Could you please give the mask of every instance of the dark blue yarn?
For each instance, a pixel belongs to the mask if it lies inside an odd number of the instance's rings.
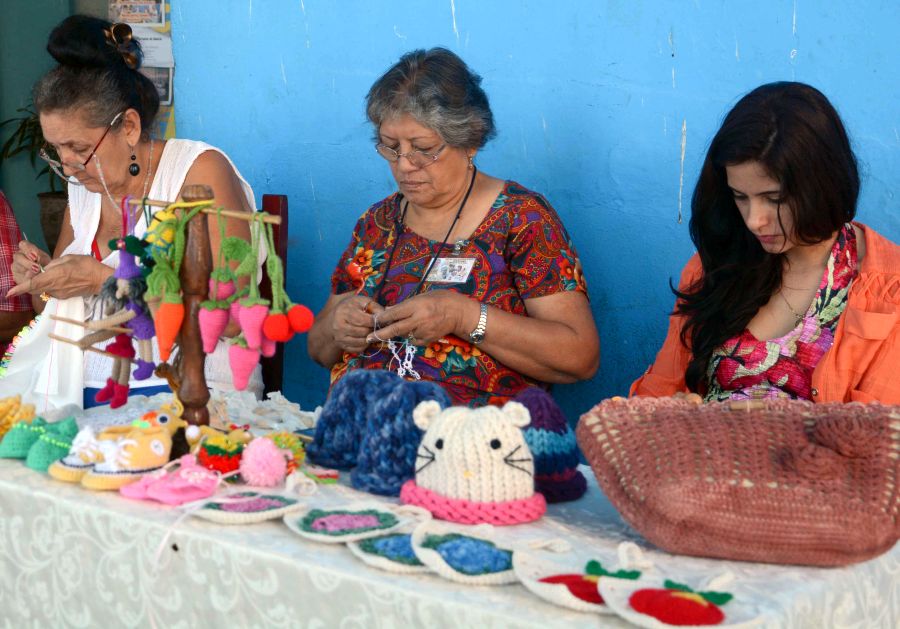
[[[399,496],[401,486],[415,475],[416,454],[423,434],[414,424],[412,416],[413,409],[422,401],[435,400],[444,408],[451,405],[450,397],[438,384],[428,381],[406,381],[398,378],[393,389],[371,403],[367,423],[362,437],[357,464],[351,475],[352,487],[378,495]]]
[[[307,448],[307,454],[314,463],[327,467],[339,469],[348,469],[356,465],[359,449],[370,412],[370,405],[376,400],[383,398],[403,380],[396,374],[381,370],[360,369],[347,374],[335,384],[318,420],[314,440]]]

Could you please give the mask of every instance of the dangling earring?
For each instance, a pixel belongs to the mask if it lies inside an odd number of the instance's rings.
[[[468,157],[468,169],[471,170],[472,170],[474,166],[473,161],[473,157],[474,156],[470,155]]]
[[[140,172],[140,167],[136,160],[137,159],[134,151],[134,147],[131,147],[132,153],[130,157],[132,163],[129,165],[128,170],[131,176],[136,177]]]

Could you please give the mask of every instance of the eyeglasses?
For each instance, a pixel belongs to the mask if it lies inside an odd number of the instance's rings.
[[[375,146],[376,151],[385,159],[390,162],[398,162],[401,157],[406,157],[410,164],[417,168],[423,168],[431,164],[436,161],[441,153],[447,145],[442,145],[436,152],[432,153],[420,150],[414,150],[404,153],[400,153],[385,145],[380,143]]]
[[[120,112],[113,118],[100,138],[91,151],[87,158],[81,163],[69,164],[64,162],[50,155],[47,144],[39,150],[39,157],[47,163],[54,173],[68,183],[75,185],[84,185],[73,175],[66,175],[63,169],[65,166],[77,173],[85,170],[89,162],[94,158],[97,151],[109,132],[118,121],[123,116],[124,112]]]

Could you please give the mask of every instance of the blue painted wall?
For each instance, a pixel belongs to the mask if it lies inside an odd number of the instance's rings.
[[[896,43],[900,4],[893,0],[859,3],[815,1],[629,0],[532,2],[307,0],[277,1],[173,0],[172,20],[175,35],[177,124],[180,136],[213,142],[228,152],[259,194],[271,191],[290,195],[291,219],[288,291],[296,298],[318,310],[329,294],[329,275],[357,217],[367,206],[395,189],[387,165],[372,151],[372,132],[364,118],[363,98],[371,83],[406,50],[443,44],[458,53],[483,76],[500,134],[478,157],[479,167],[494,176],[513,179],[545,194],[561,215],[580,251],[602,340],[602,367],[594,380],[556,389],[570,420],[604,397],[623,393],[656,354],[673,300],[667,285],[692,252],[687,230],[690,195],[707,145],[726,111],[741,94],[764,82],[796,78],[824,90],[843,115],[863,166],[864,182],[859,218],[900,242],[900,215],[894,190],[900,178],[900,75]],[[286,394],[308,408],[324,400],[328,374],[307,358],[304,338],[289,344]]]

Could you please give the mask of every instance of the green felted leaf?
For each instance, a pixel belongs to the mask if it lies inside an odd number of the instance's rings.
[[[724,592],[706,591],[698,592],[702,597],[714,605],[721,606],[729,602],[733,598],[732,594]]]
[[[667,579],[664,582],[664,588],[668,589],[686,592],[692,593],[695,591],[688,586],[684,584],[678,583]]]

